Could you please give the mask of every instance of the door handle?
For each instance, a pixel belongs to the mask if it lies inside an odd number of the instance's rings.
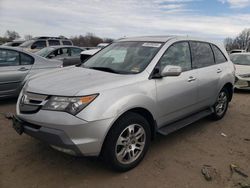
[[[221,69],[217,69],[217,73],[221,73],[223,71]]]
[[[17,70],[19,71],[25,71],[30,70],[24,67],[22,67]]]
[[[188,79],[188,82],[191,82],[196,80],[196,78],[192,76],[191,75]]]

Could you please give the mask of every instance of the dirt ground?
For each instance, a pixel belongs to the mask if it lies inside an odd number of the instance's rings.
[[[235,164],[239,166],[244,173],[250,175],[250,92],[239,92],[234,95],[233,101],[230,104],[228,112],[223,120],[215,122],[208,119],[204,119],[166,137],[158,135],[156,139],[152,142],[150,149],[145,158],[137,168],[125,173],[120,173],[114,172],[108,168],[101,162],[95,158],[72,157],[54,150],[45,144],[26,135],[19,136],[11,127],[11,121],[7,120],[3,115],[0,115],[0,188],[23,187],[27,188],[32,187],[69,187],[73,188],[78,187],[140,187],[199,188],[219,188],[240,187],[239,183],[250,183],[250,179],[242,176],[237,173],[231,173],[230,168],[230,164]],[[0,102],[0,113],[15,112],[15,100],[8,100]],[[211,181],[206,181],[201,173],[201,169],[205,165],[209,165],[214,168]],[[221,133],[225,134],[223,137]]]

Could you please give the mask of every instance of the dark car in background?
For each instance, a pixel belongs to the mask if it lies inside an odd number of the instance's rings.
[[[30,77],[35,75],[35,74],[39,73],[53,69],[62,68],[62,62],[57,60],[50,60],[28,52],[22,49],[13,47],[8,47],[0,46],[0,98],[10,97],[17,96],[25,83]]]
[[[72,41],[64,37],[35,37],[37,38],[32,38],[32,39],[25,42],[20,45],[20,47],[28,51],[33,52],[39,51],[39,50],[49,46],[69,45],[72,46],[74,46],[73,45]]]
[[[50,46],[52,47],[47,47],[40,50],[35,53],[36,54],[43,57],[50,59],[57,59],[62,61],[63,62],[63,66],[67,66],[76,65],[80,63],[81,63],[80,56],[81,52],[85,50],[85,48],[81,48],[76,46]]]

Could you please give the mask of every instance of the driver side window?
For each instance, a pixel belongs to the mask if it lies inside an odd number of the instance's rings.
[[[189,46],[188,42],[179,42],[170,46],[166,51],[160,60],[159,64],[160,70],[163,70],[164,67],[168,65],[180,66],[182,69],[182,71],[186,71],[191,70],[191,59]]]

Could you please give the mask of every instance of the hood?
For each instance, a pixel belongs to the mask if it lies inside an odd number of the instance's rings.
[[[135,75],[124,75],[116,74],[100,71],[79,67],[75,67],[71,67],[63,68],[56,70],[43,73],[35,76],[31,78],[28,82],[25,87],[27,91],[42,94],[50,95],[71,96],[90,95],[88,94],[98,93],[104,90],[113,89],[111,88],[119,87],[123,85],[127,85],[131,83],[136,82]]]
[[[250,65],[239,65],[235,64],[236,70],[236,75],[239,75],[250,74]]]

